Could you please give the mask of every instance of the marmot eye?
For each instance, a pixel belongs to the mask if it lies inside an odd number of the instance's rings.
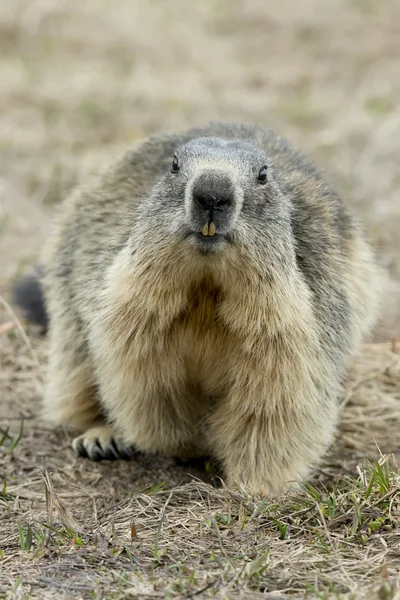
[[[265,167],[261,168],[258,174],[257,180],[261,183],[265,183],[267,180],[267,166],[263,166]]]
[[[177,157],[174,157],[172,162],[171,171],[174,173],[178,172],[179,168],[179,163]]]

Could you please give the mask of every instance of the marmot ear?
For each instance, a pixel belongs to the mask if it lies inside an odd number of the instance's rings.
[[[265,183],[267,180],[267,167],[265,164],[265,166],[261,168],[258,174],[257,180],[261,183]]]
[[[173,173],[177,173],[179,170],[179,162],[177,157],[175,156],[174,156],[171,167],[171,172]]]

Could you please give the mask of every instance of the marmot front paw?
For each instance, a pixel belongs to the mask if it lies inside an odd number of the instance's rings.
[[[137,455],[137,450],[132,446],[126,445],[120,438],[116,437],[115,433],[111,427],[104,425],[91,428],[84,433],[75,438],[72,443],[72,447],[81,457],[88,458],[93,461],[98,462],[104,460],[130,460]]]

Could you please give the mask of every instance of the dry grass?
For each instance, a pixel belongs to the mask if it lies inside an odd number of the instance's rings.
[[[48,230],[53,208],[77,180],[110,160],[111,155],[153,131],[181,128],[213,119],[255,121],[279,131],[304,148],[328,173],[341,192],[355,205],[393,278],[391,292],[385,295],[384,316],[378,339],[400,336],[399,183],[400,129],[398,59],[400,51],[400,5],[398,0],[311,0],[276,3],[257,0],[206,0],[202,2],[143,0],[112,3],[107,0],[15,0],[0,3],[0,288],[7,298],[9,281],[35,260]],[[177,465],[172,461],[143,457],[133,463],[93,464],[77,458],[70,448],[70,432],[48,430],[37,417],[42,388],[45,342],[31,332],[28,345],[12,316],[0,306],[0,489],[0,598],[92,598],[105,599],[175,597],[222,598],[304,598],[339,598],[349,600],[400,600],[398,569],[400,565],[398,456],[400,445],[400,356],[387,344],[366,346],[346,386],[345,404],[339,438],[329,458],[304,493],[267,503],[209,485],[213,474],[198,465]]]
[[[16,329],[2,333],[0,395],[5,401],[0,426],[1,476],[4,482],[0,498],[0,598],[95,598],[102,599],[184,597],[215,598],[321,598],[394,600],[400,598],[400,480],[397,464],[400,453],[400,355],[392,344],[366,345],[346,384],[342,422],[338,439],[328,459],[302,492],[277,499],[261,499],[211,485],[211,475],[206,468],[177,466],[173,461],[144,456],[132,463],[94,464],[76,457],[69,446],[69,432],[48,430],[37,417],[41,391],[45,342],[30,334],[40,365]]]

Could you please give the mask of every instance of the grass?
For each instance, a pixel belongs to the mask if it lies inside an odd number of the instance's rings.
[[[268,593],[283,588],[289,596],[304,590],[308,598],[347,597],[349,581],[376,575],[370,598],[394,598],[395,584],[391,582],[395,570],[385,559],[398,540],[399,513],[394,501],[400,493],[399,475],[391,466],[391,457],[383,456],[373,463],[366,460],[356,476],[347,477],[332,489],[305,486],[305,490],[276,502],[249,498],[245,492],[234,493],[224,488],[216,490],[205,483],[193,481],[166,491],[160,490],[151,496],[136,493],[130,500],[123,500],[85,523],[84,531],[79,535],[65,524],[66,513],[58,512],[54,519],[48,511],[48,523],[17,524],[18,543],[22,552],[22,564],[31,562],[42,556],[62,556],[71,562],[71,551],[79,563],[79,556],[84,557],[88,593],[99,563],[100,555],[110,563],[113,581],[118,582],[119,597],[139,593],[141,580],[152,586],[155,593],[161,580],[167,597],[197,595],[206,591],[217,597],[242,591]],[[129,525],[131,514],[138,514],[134,536]],[[53,489],[50,506],[59,507],[59,499]],[[289,570],[297,570],[297,579],[293,581]],[[288,569],[292,553],[297,563]],[[344,565],[346,570],[345,577],[341,571]],[[40,577],[35,585],[40,586]]]
[[[12,455],[14,451],[21,439],[23,434],[24,424],[23,417],[21,420],[20,429],[17,435],[13,436],[9,434],[9,428],[4,429],[0,428],[0,448],[6,445],[6,451]]]
[[[142,457],[131,463],[94,464],[76,457],[70,449],[68,433],[47,431],[37,416],[45,341],[30,335],[39,363],[32,357],[31,349],[20,336],[4,335],[0,359],[3,370],[0,392],[14,398],[8,410],[8,428],[2,424],[2,476],[4,481],[0,497],[0,590],[0,598],[80,598],[84,599],[163,598],[292,598],[356,600],[398,600],[400,593],[400,480],[396,456],[400,443],[400,360],[395,343],[367,345],[347,380],[341,427],[337,443],[324,465],[300,490],[280,498],[253,497],[244,490],[234,491],[209,484],[215,479],[212,466],[206,461],[203,468],[180,467],[171,462]],[[25,420],[12,418],[18,412],[25,413]]]

